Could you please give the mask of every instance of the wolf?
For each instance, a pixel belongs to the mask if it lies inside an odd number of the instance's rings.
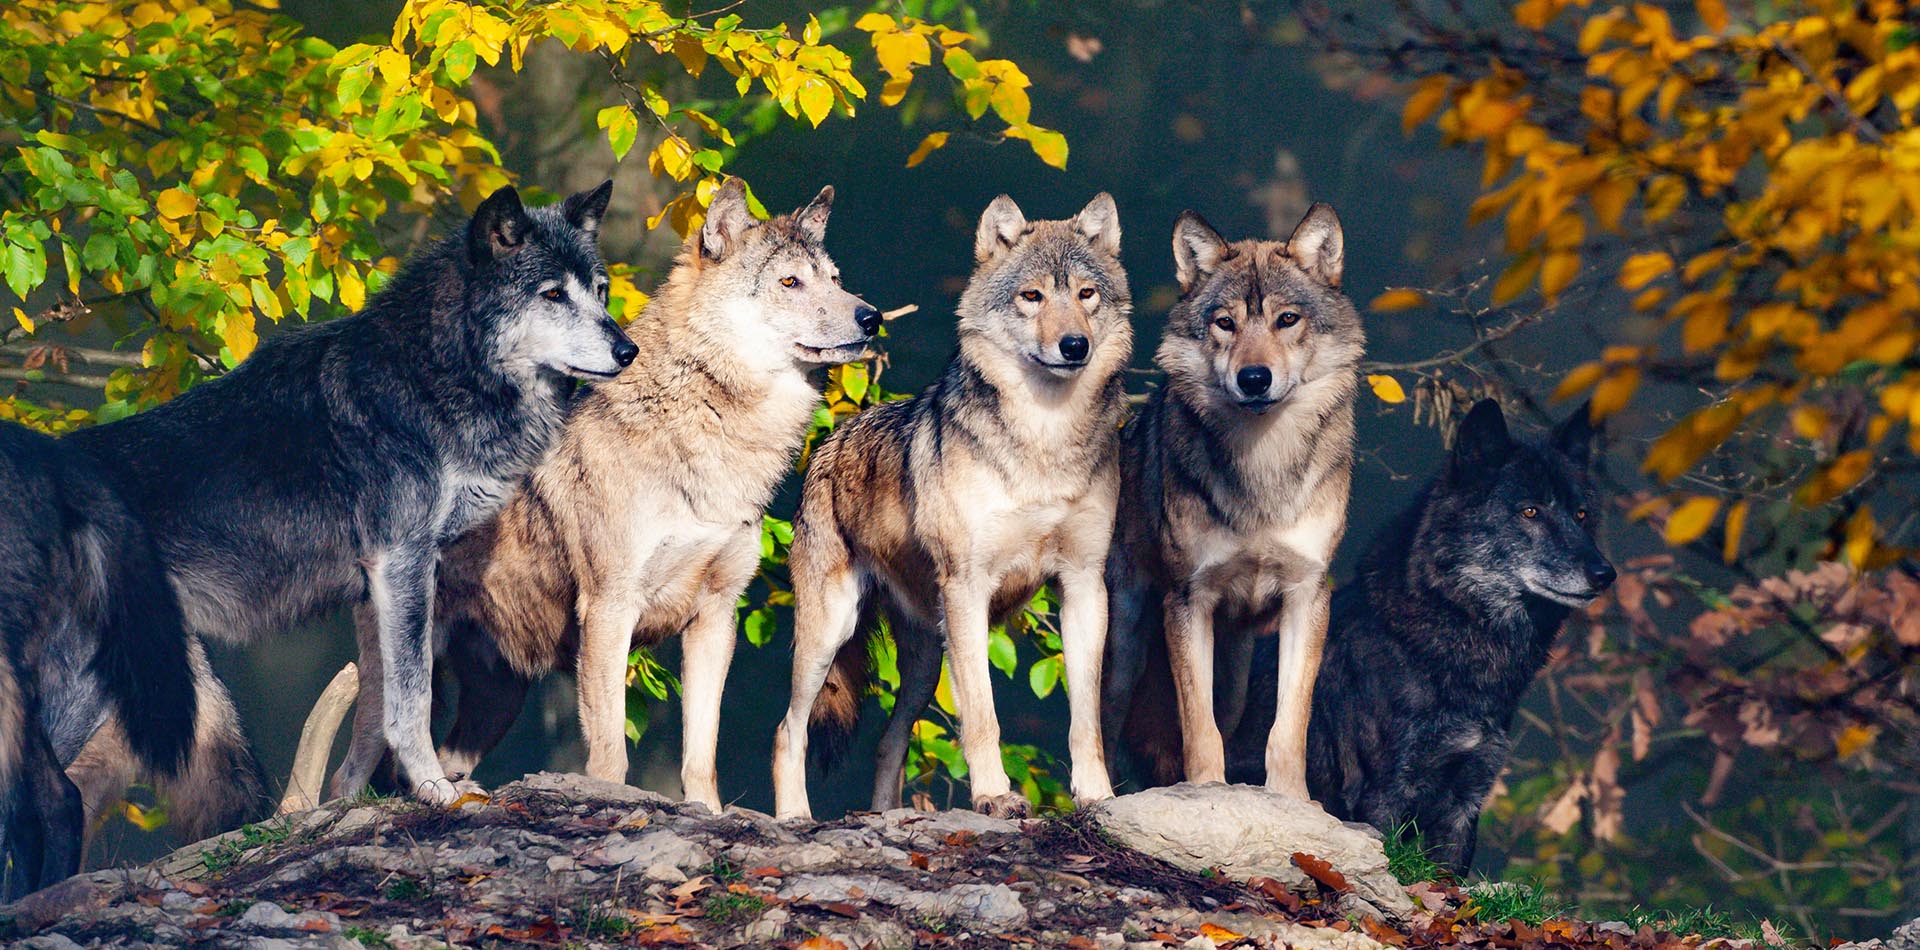
[[[1445,470],[1371,543],[1355,579],[1333,597],[1331,627],[1309,730],[1309,789],[1331,813],[1394,833],[1413,826],[1437,860],[1464,876],[1474,857],[1479,812],[1509,757],[1511,719],[1565,619],[1611,586],[1616,571],[1595,542],[1599,508],[1589,473],[1595,430],[1583,405],[1541,440],[1513,438],[1497,401],[1485,400],[1474,405],[1460,425]],[[1263,693],[1278,656],[1264,641],[1254,650],[1250,712],[1228,742],[1230,779],[1256,782],[1262,771],[1258,736],[1265,727]],[[1168,738],[1151,729],[1152,713],[1137,716],[1136,747],[1151,747],[1147,755],[1166,759]]]
[[[528,209],[511,186],[493,192],[459,231],[416,256],[357,314],[275,336],[234,370],[156,408],[67,437],[106,470],[159,547],[190,632],[244,642],[319,612],[364,601],[378,625],[383,686],[383,733],[416,796],[429,803],[449,803],[458,794],[439,766],[429,735],[430,659],[429,628],[439,547],[495,511],[560,431],[574,379],[612,378],[639,353],[606,312],[607,277],[595,241],[611,188],[610,182],[555,206]]]
[[[1274,630],[1283,662],[1276,671],[1277,717],[1265,744],[1268,788],[1305,799],[1306,726],[1327,616],[1326,573],[1345,528],[1353,444],[1356,367],[1366,344],[1359,314],[1342,291],[1343,231],[1331,206],[1313,205],[1286,242],[1248,240],[1230,244],[1195,212],[1185,212],[1174,225],[1173,248],[1181,297],[1170,313],[1156,360],[1167,379],[1122,434],[1122,500],[1107,577],[1112,603],[1102,704],[1108,733],[1118,736],[1148,649],[1163,641],[1170,662],[1187,781],[1224,780],[1223,732],[1231,732],[1245,705],[1244,664],[1256,631]]]
[[[244,746],[210,724],[208,742],[197,742],[198,722],[231,723],[231,702],[208,668],[200,644],[186,633],[178,606],[150,538],[113,488],[88,460],[54,439],[13,424],[0,424],[0,482],[9,488],[0,504],[0,746],[0,860],[11,860],[3,895],[9,900],[78,872],[88,819],[124,788],[137,768],[158,779],[177,778],[192,760],[237,755],[238,771],[224,778],[230,788],[257,780]],[[112,787],[83,765],[85,793],[67,774],[90,740],[102,732],[118,737],[120,785]]]
[[[721,187],[665,282],[629,330],[649,355],[616,381],[597,384],[578,400],[553,452],[498,515],[453,544],[443,556],[436,620],[446,639],[446,663],[459,687],[455,719],[441,752],[448,774],[467,775],[517,717],[531,683],[553,670],[574,670],[589,776],[617,782],[626,780],[625,677],[630,648],[682,636],[684,721],[683,788],[687,800],[721,810],[715,763],[721,696],[735,641],[736,601],[759,567],[762,516],[805,439],[812,413],[820,404],[817,369],[859,358],[882,324],[879,311],[845,289],[822,243],[835,192],[829,186],[794,213],[762,223],[750,214],[743,184],[734,178]],[[335,793],[358,789],[379,758],[378,719],[359,721]]]
[[[795,650],[790,704],[776,734],[773,766],[777,816],[808,818],[805,768],[810,722],[828,749],[844,740],[857,718],[867,672],[866,631],[884,610],[898,648],[901,685],[881,746],[873,796],[876,809],[898,804],[901,768],[911,727],[935,691],[946,644],[975,809],[998,815],[1026,814],[1027,800],[1012,789],[1002,762],[987,659],[989,624],[1021,607],[1047,577],[1057,581],[1071,718],[1072,790],[1082,802],[1111,796],[1096,708],[1107,596],[1102,574],[1120,485],[1115,446],[1124,407],[1122,376],[1131,354],[1130,293],[1118,256],[1122,231],[1113,199],[1102,192],[1069,221],[1029,221],[1007,195],[992,201],[979,221],[975,242],[976,267],[958,305],[959,350],[942,376],[914,398],[878,405],[842,424],[815,453],[806,473],[789,562],[795,600]]]

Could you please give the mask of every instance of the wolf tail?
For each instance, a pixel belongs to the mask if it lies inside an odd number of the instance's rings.
[[[871,676],[866,637],[857,634],[842,645],[836,654],[824,684],[813,705],[809,720],[808,755],[819,769],[829,769],[843,757],[850,744],[870,682]],[[856,629],[867,629],[864,623]]]
[[[131,752],[158,774],[169,775],[178,770],[193,746],[196,711],[196,691],[181,611],[156,551],[144,530],[105,487],[93,486],[102,496],[82,510],[86,522],[74,536],[82,587],[90,596],[99,636],[92,667],[123,722]]]

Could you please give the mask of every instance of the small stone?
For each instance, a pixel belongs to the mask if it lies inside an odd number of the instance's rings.
[[[546,862],[546,866],[549,872],[558,873],[576,869],[577,863],[572,856],[563,854],[549,857]]]
[[[1203,934],[1194,937],[1182,944],[1182,950],[1217,950],[1217,944],[1209,937]]]
[[[80,950],[80,946],[70,939],[60,934],[45,934],[27,939],[15,945],[26,950]]]
[[[382,811],[377,807],[364,806],[351,809],[333,826],[330,834],[336,836],[351,835],[375,826],[382,820]]]
[[[790,912],[781,908],[774,908],[766,911],[748,925],[743,935],[744,941],[750,945],[767,944],[781,939],[785,936],[787,925],[791,918]]]
[[[644,872],[644,876],[647,880],[659,882],[670,885],[677,885],[688,880],[687,875],[672,863],[658,862],[647,867]]]
[[[250,906],[236,921],[239,925],[262,929],[288,929],[291,916],[283,908],[271,902],[261,901]]]

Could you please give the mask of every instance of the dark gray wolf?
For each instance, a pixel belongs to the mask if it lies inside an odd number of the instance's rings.
[[[142,526],[89,461],[52,439],[9,423],[0,425],[0,575],[0,790],[0,860],[11,860],[4,893],[8,900],[78,872],[88,805],[93,804],[65,773],[88,740],[110,723],[124,745],[123,768],[166,778],[178,773],[194,748],[196,718],[201,709],[197,679],[212,680],[186,631],[156,552]]]
[[[800,448],[820,397],[817,368],[858,358],[881,323],[880,312],[841,287],[839,271],[822,245],[833,195],[830,187],[793,214],[762,223],[749,214],[744,187],[736,178],[722,187],[664,284],[628,330],[648,356],[616,381],[595,385],[577,400],[554,450],[498,515],[462,538],[443,554],[435,620],[448,639],[445,661],[458,683],[457,713],[441,755],[448,774],[468,774],[517,717],[531,682],[555,670],[575,670],[589,776],[617,782],[626,780],[625,694],[628,651],[681,635],[684,718],[683,786],[686,799],[721,809],[714,767],[723,688],[736,636],[736,602],[759,567],[762,515]],[[335,790],[359,788],[383,750],[377,717],[361,717]],[[374,631],[362,628],[363,656]]]
[[[1023,814],[1029,803],[1011,787],[1002,762],[987,659],[989,624],[1022,607],[1047,577],[1057,581],[1070,703],[1073,794],[1082,801],[1111,797],[1096,708],[1107,600],[1102,571],[1110,541],[1119,481],[1115,445],[1125,405],[1121,376],[1131,354],[1130,293],[1119,259],[1120,223],[1111,197],[1101,193],[1071,220],[1030,222],[1006,195],[993,200],[977,226],[976,268],[958,304],[960,349],[944,375],[917,397],[872,408],[839,427],[813,456],[805,478],[790,561],[795,601],[795,659],[790,705],[775,738],[776,812],[781,817],[809,816],[805,778],[808,723],[843,736],[857,719],[868,669],[864,632],[884,606],[899,653],[901,687],[881,745],[874,807],[895,806],[909,731],[936,689],[945,643],[975,808],[995,814]]]
[[[1345,528],[1351,469],[1356,368],[1365,344],[1360,316],[1341,290],[1343,230],[1329,205],[1314,204],[1287,241],[1226,241],[1192,211],[1175,224],[1173,246],[1182,296],[1171,312],[1157,359],[1167,380],[1123,434],[1121,515],[1107,572],[1112,603],[1104,702],[1108,733],[1117,736],[1149,646],[1163,641],[1171,666],[1187,781],[1224,781],[1223,732],[1232,732],[1246,704],[1245,665],[1256,632],[1276,629],[1281,661],[1276,673],[1277,717],[1264,745],[1268,788],[1306,798],[1306,728],[1328,614],[1327,571]]]
[[[1589,474],[1593,433],[1583,406],[1541,441],[1512,439],[1497,402],[1478,402],[1460,425],[1445,472],[1374,541],[1362,561],[1357,579],[1333,597],[1333,619],[1309,732],[1309,788],[1331,813],[1392,832],[1413,825],[1438,860],[1464,875],[1474,854],[1479,813],[1509,754],[1511,718],[1566,617],[1610,587],[1616,572],[1594,541],[1597,507]],[[1230,779],[1257,780],[1263,769],[1258,738],[1266,723],[1263,712],[1244,719],[1228,743]],[[1254,652],[1252,710],[1257,710],[1277,654],[1264,640]],[[1166,756],[1165,737],[1150,740],[1151,714],[1136,721],[1152,759]]]
[[[383,731],[414,794],[429,802],[448,803],[457,794],[439,766],[429,735],[430,624],[438,548],[495,510],[544,453],[561,426],[573,377],[611,378],[638,353],[604,309],[607,279],[594,241],[611,183],[550,208],[525,209],[511,187],[494,192],[460,231],[409,262],[360,313],[272,338],[235,370],[150,411],[68,437],[110,473],[159,546],[190,632],[242,642],[324,610],[366,600],[378,624],[384,687]]]

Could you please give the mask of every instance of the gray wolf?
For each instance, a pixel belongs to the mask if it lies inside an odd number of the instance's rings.
[[[627,659],[631,648],[682,636],[684,719],[683,786],[686,799],[721,809],[715,764],[721,695],[734,646],[736,601],[759,567],[762,515],[801,447],[820,396],[815,369],[858,358],[882,322],[877,310],[841,287],[839,271],[822,244],[834,193],[829,187],[796,212],[762,223],[749,214],[744,186],[736,179],[724,184],[666,281],[628,330],[648,355],[616,381],[596,384],[577,400],[553,452],[501,512],[450,547],[443,557],[435,619],[446,640],[446,665],[458,684],[458,703],[441,758],[449,774],[468,774],[516,718],[531,682],[554,670],[574,670],[589,776],[625,782],[628,762],[624,727]],[[379,758],[378,719],[356,721],[355,740],[335,783],[337,793],[358,788]]]
[[[865,632],[884,610],[898,649],[902,685],[881,743],[874,807],[895,806],[909,731],[935,690],[946,644],[974,807],[990,814],[1025,814],[1029,803],[1011,787],[1002,762],[987,659],[990,624],[1023,606],[1046,578],[1057,582],[1071,719],[1072,792],[1081,801],[1111,797],[1096,708],[1107,599],[1103,576],[1119,485],[1115,445],[1124,408],[1122,374],[1131,354],[1130,293],[1119,259],[1120,226],[1113,200],[1103,192],[1070,220],[1030,222],[1006,195],[993,200],[979,222],[974,246],[977,265],[958,306],[959,351],[941,377],[916,397],[872,408],[841,425],[814,454],[806,473],[790,556],[795,605],[795,656],[790,704],[775,737],[774,772],[777,816],[808,817],[805,773],[808,723],[820,730],[819,748],[835,748],[856,722],[868,671]]]
[[[551,207],[526,209],[512,187],[494,192],[460,231],[409,261],[360,313],[276,336],[234,370],[150,411],[67,437],[108,471],[157,544],[191,633],[246,641],[321,611],[365,601],[378,625],[384,684],[383,731],[416,796],[443,804],[457,795],[435,757],[429,733],[429,625],[439,548],[495,510],[558,435],[573,378],[612,378],[638,354],[604,309],[607,279],[594,241],[610,184]]]
[[[79,871],[89,806],[96,812],[105,798],[122,790],[89,779],[86,795],[67,773],[95,733],[106,731],[120,738],[122,774],[143,770],[157,778],[175,777],[196,754],[196,720],[227,701],[223,690],[211,679],[197,641],[190,640],[155,549],[141,524],[91,463],[60,442],[12,424],[0,424],[0,483],[8,487],[0,511],[0,738],[0,854],[12,864],[3,890],[9,900]],[[239,786],[253,774],[247,771],[226,778]]]
[[[1232,731],[1246,705],[1245,659],[1256,633],[1273,630],[1278,647],[1276,718],[1264,745],[1268,788],[1306,799],[1306,731],[1328,614],[1327,571],[1345,528],[1353,443],[1353,403],[1365,340],[1359,314],[1341,291],[1344,235],[1331,207],[1316,203],[1286,241],[1226,241],[1198,215],[1188,211],[1175,223],[1173,245],[1181,297],[1170,313],[1157,360],[1167,379],[1123,433],[1121,511],[1107,577],[1112,600],[1104,705],[1108,733],[1117,736],[1148,649],[1163,642],[1169,660],[1188,782],[1223,781],[1226,769],[1222,733]]]
[[[1589,474],[1594,433],[1583,405],[1542,440],[1512,438],[1496,401],[1476,403],[1461,423],[1443,473],[1375,539],[1361,561],[1357,578],[1334,595],[1328,644],[1309,732],[1309,788],[1332,814],[1394,832],[1415,829],[1438,861],[1465,875],[1474,855],[1479,812],[1509,756],[1511,718],[1567,616],[1609,588],[1616,572],[1594,542],[1598,507]],[[1254,652],[1252,710],[1228,742],[1230,778],[1256,781],[1262,770],[1257,736],[1265,726],[1260,699],[1277,657],[1264,641]],[[1137,745],[1158,746],[1149,756],[1166,757],[1165,736],[1150,739],[1152,715],[1139,716]]]

